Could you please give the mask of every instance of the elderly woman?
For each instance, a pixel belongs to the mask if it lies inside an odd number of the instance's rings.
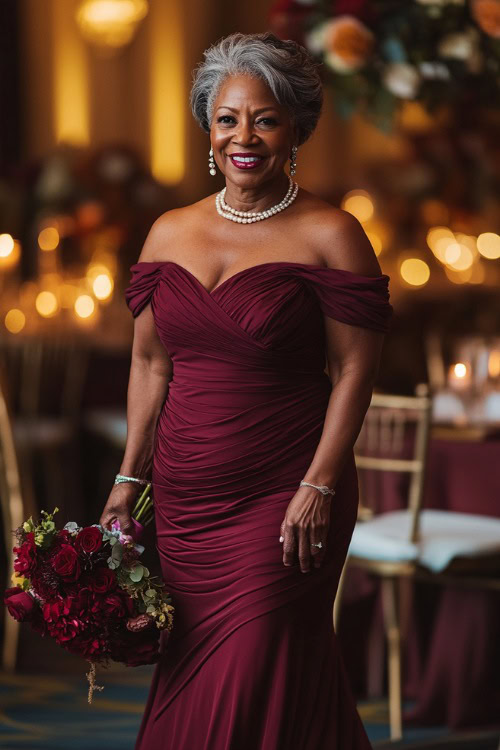
[[[359,221],[299,187],[292,177],[300,170],[300,146],[312,134],[320,114],[323,90],[315,65],[303,47],[270,34],[238,35],[227,36],[209,49],[195,74],[191,97],[193,114],[210,138],[208,170],[225,175],[225,187],[194,204],[164,213],[153,223],[125,295],[135,321],[128,399],[128,438],[120,473],[130,480],[114,486],[100,520],[107,527],[116,517],[127,530],[139,480],[152,478],[158,550],[164,579],[175,606],[174,625],[155,671],[135,750],[362,750],[370,747],[346,680],[332,624],[332,605],[356,517],[358,496],[352,449],[368,406],[391,308],[388,299],[388,277],[383,274]],[[284,172],[290,158],[290,177]]]

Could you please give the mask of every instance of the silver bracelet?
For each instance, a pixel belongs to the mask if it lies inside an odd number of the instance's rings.
[[[326,485],[323,485],[319,486],[311,483],[304,480],[301,480],[299,487],[305,485],[310,486],[316,489],[321,492],[324,496],[328,495],[328,494],[332,496],[335,495],[335,489],[328,488]]]
[[[142,485],[146,485],[150,482],[147,480],[132,477],[124,476],[126,475],[117,474],[114,481],[114,485],[126,482],[134,482]]]

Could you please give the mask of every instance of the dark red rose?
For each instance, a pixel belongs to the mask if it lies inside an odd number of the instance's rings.
[[[110,593],[103,599],[102,606],[104,611],[109,618],[124,618],[132,615],[134,607],[132,599],[129,595],[121,595],[117,593]]]
[[[78,637],[63,645],[67,650],[84,658],[98,661],[100,657],[106,657],[108,654],[109,648],[107,640],[99,635],[95,634],[90,637]]]
[[[17,557],[14,563],[14,570],[18,573],[28,578],[34,570],[37,564],[36,553],[36,546],[34,540],[34,532],[28,532],[26,535],[26,539],[20,547],[14,547],[13,550]]]
[[[75,539],[75,547],[79,552],[83,552],[90,554],[99,550],[102,545],[102,532],[96,527],[84,527],[79,533]]]
[[[99,594],[103,594],[109,591],[116,589],[117,583],[116,575],[110,568],[107,567],[103,568],[96,568],[88,581],[89,588],[94,592]]]
[[[11,616],[19,622],[32,620],[35,612],[38,605],[33,597],[16,586],[5,591],[3,600]]]
[[[66,645],[67,642],[84,633],[90,624],[90,614],[83,605],[85,603],[77,598],[73,600],[68,598],[60,598],[54,601],[43,604],[43,615],[46,622],[49,633],[60,645]]]
[[[150,637],[138,643],[131,642],[130,648],[123,654],[123,661],[126,666],[132,667],[155,663],[159,661],[160,656],[159,647],[159,637],[150,636]]]
[[[77,552],[70,544],[62,544],[59,550],[52,559],[52,566],[56,573],[66,580],[70,581],[74,581],[78,579],[80,575],[80,565]]]
[[[268,21],[269,27],[280,39],[293,39],[302,45],[304,42],[304,33],[306,26],[306,20],[311,13],[311,7],[297,2],[294,0],[276,0],[269,13]]]

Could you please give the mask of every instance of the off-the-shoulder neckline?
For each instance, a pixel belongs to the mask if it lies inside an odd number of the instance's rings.
[[[183,272],[196,282],[209,296],[213,296],[216,292],[228,283],[243,274],[262,268],[270,266],[295,266],[316,271],[327,271],[346,276],[350,278],[373,282],[378,282],[390,279],[385,273],[378,276],[369,276],[363,275],[344,269],[338,269],[320,265],[303,263],[292,261],[270,261],[257,264],[238,271],[229,277],[225,279],[211,290],[207,290],[205,286],[188,269],[174,261],[164,261],[139,261],[130,267],[131,272],[135,268],[141,266],[150,266],[173,265]]]

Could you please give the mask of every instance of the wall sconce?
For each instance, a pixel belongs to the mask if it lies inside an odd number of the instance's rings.
[[[104,51],[111,53],[129,44],[133,38],[140,23],[147,14],[149,9],[147,0],[83,0],[76,12],[76,19],[81,33],[85,40]]]

